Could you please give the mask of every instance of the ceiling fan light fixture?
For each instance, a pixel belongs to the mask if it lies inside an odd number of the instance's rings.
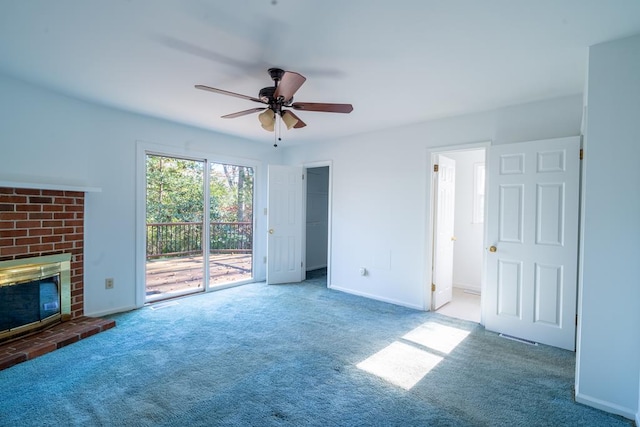
[[[264,129],[268,131],[274,131],[275,121],[275,113],[274,111],[270,109],[266,109],[266,110],[259,114],[258,117],[261,124]]]
[[[299,120],[295,117],[288,111],[284,111],[282,114],[282,120],[285,124],[288,130],[292,128],[297,124]]]

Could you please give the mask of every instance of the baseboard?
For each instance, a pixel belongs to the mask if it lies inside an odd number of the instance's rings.
[[[638,413],[631,409],[627,408],[599,399],[584,395],[580,393],[576,393],[575,398],[576,402],[602,410],[611,413],[622,416],[631,420],[636,420],[636,425],[638,425]]]
[[[125,306],[127,307],[123,307],[115,309],[88,313],[85,312],[84,315],[88,317],[101,317],[119,313],[130,311],[137,309],[139,307],[133,306]]]
[[[392,304],[422,311],[424,307],[400,301],[382,297],[375,295],[357,291],[350,289],[332,285],[330,289],[339,291],[354,295],[363,297],[374,300]]]
[[[458,289],[472,291],[472,292],[480,294],[481,292],[481,288],[480,286],[476,286],[469,284],[457,283],[453,283],[453,287]]]
[[[320,269],[325,268],[327,268],[327,264],[321,264],[323,265],[312,266],[308,266],[306,267],[306,271],[311,271]]]

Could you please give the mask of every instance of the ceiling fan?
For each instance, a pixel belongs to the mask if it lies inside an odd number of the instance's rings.
[[[195,88],[248,100],[266,105],[225,115],[221,118],[235,118],[254,113],[261,112],[258,117],[263,128],[268,131],[274,131],[277,117],[279,116],[288,129],[305,127],[306,125],[297,115],[287,108],[303,111],[330,112],[337,113],[350,113],[353,109],[352,104],[293,102],[293,96],[307,79],[297,72],[287,71],[277,68],[271,68],[267,70],[275,86],[266,87],[260,90],[257,98],[203,85],[196,85]]]

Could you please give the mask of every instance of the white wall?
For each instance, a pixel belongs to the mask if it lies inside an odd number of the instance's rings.
[[[577,349],[576,396],[578,401],[634,418],[639,411],[640,337],[640,170],[638,164],[640,157],[640,35],[634,37],[594,46],[590,50],[584,172],[584,203],[583,218],[584,224],[579,321],[579,339]]]
[[[457,239],[454,244],[453,273],[453,286],[463,289],[468,289],[480,292],[482,279],[483,265],[483,253],[484,223],[473,223],[474,177],[474,164],[485,162],[485,155],[484,150],[472,150],[470,151],[453,152],[445,154],[456,161],[455,206],[454,233]]]
[[[90,315],[114,312],[135,307],[136,283],[135,199],[141,195],[136,195],[136,142],[141,141],[168,146],[189,153],[211,153],[229,158],[255,159],[262,167],[257,169],[256,188],[256,212],[262,212],[265,205],[266,183],[266,164],[270,162],[279,163],[280,152],[274,149],[268,141],[264,145],[181,125],[102,107],[52,93],[7,77],[0,75],[0,181],[10,181],[61,184],[100,187],[103,192],[87,194],[85,226],[85,314]],[[261,260],[265,253],[266,240],[260,230],[266,230],[264,215],[257,215],[256,242],[256,259]],[[104,290],[104,280],[107,276],[115,278],[115,290]],[[258,262],[256,273],[257,278],[265,278],[264,264]]]
[[[400,128],[301,147],[287,147],[284,153],[287,164],[298,165],[320,161],[332,161],[332,195],[331,278],[332,288],[421,309],[429,303],[425,287],[425,274],[430,268],[426,246],[428,230],[426,220],[430,207],[430,184],[427,151],[431,147],[491,141],[496,144],[579,135],[582,110],[582,96],[569,97],[517,106],[494,111],[428,122]],[[359,267],[366,267],[370,274],[366,276],[359,276]]]

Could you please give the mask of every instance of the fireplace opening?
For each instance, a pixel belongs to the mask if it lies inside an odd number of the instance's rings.
[[[70,255],[66,254],[57,255],[10,261],[0,263],[0,342],[7,341],[45,328],[69,317],[70,309]]]

